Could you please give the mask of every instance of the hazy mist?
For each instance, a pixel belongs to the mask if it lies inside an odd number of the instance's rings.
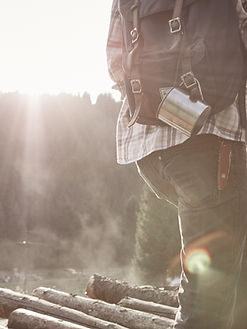
[[[75,271],[88,273],[96,271],[107,273],[116,268],[123,269],[129,265],[133,253],[135,230],[135,215],[142,183],[133,166],[120,166],[116,164],[115,153],[115,126],[120,104],[113,100],[110,95],[100,95],[94,105],[86,92],[82,97],[63,94],[56,96],[45,95],[37,97],[32,97],[16,93],[1,93],[0,98],[0,151],[1,155],[0,176],[0,238],[0,253],[2,276],[0,273],[0,280],[11,286],[11,282],[19,276],[30,273],[34,270],[76,269]]]

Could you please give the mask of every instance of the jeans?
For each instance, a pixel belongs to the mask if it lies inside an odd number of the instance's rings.
[[[165,150],[157,151],[137,162],[137,166],[140,174],[158,197],[166,199],[177,207],[181,241],[181,263],[182,271],[178,298],[179,302],[179,309],[176,316],[174,329],[230,329],[232,326],[234,309],[236,300],[236,294],[245,243],[247,223],[246,172],[246,152],[244,143],[227,141],[213,135],[196,135],[183,143]],[[229,174],[226,186],[220,189],[218,185],[219,177],[219,159],[222,143],[231,144],[231,162],[229,162]]]

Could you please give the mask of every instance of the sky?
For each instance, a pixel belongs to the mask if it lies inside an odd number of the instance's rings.
[[[100,93],[110,92],[113,84],[108,75],[106,61],[105,48],[110,16],[111,0],[20,0],[0,0],[0,91],[18,91],[32,94],[47,93],[56,94],[62,92],[77,94],[83,94],[86,90],[94,100]]]

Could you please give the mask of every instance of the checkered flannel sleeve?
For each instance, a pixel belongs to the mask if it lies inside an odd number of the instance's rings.
[[[125,94],[124,89],[124,83],[123,85],[124,76],[122,66],[122,37],[121,22],[121,18],[118,9],[118,0],[113,0],[112,7],[110,24],[107,42],[107,46],[106,50],[107,58],[108,69],[111,79],[116,83],[113,87],[121,92],[122,96]]]

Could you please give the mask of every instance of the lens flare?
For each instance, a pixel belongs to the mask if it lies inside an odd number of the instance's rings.
[[[187,254],[185,258],[184,263],[185,268],[189,273],[194,274],[204,274],[209,268],[211,264],[211,257],[208,250],[207,250],[203,248],[194,248],[196,249],[191,249]]]

